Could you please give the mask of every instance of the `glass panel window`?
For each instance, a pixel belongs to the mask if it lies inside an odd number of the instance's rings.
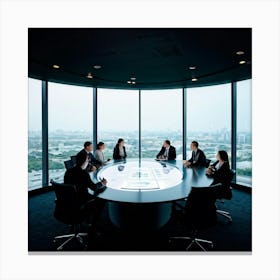
[[[176,147],[177,159],[182,159],[182,89],[173,89],[171,90],[145,90],[141,91],[141,126],[142,130],[141,135],[141,150],[143,158],[155,158],[162,146],[164,140],[170,140],[172,146]]]
[[[187,89],[187,160],[191,157],[190,143],[194,140],[199,143],[199,147],[204,151],[206,158],[211,160],[212,164],[216,159],[216,154],[218,150],[226,150],[231,161],[231,84],[224,84],[222,85],[192,88]]]
[[[48,91],[49,103],[48,101],[49,133],[49,178],[62,182],[65,171],[64,161],[70,160],[70,156],[75,155],[82,149],[85,141],[92,141],[93,129],[93,89],[89,87],[84,87],[67,85],[55,83],[49,83]]]
[[[28,190],[31,190],[42,187],[42,82],[39,80],[28,78],[28,88],[29,97],[28,99],[29,109],[28,122],[29,120],[28,133]]]
[[[236,177],[237,183],[243,184],[251,186],[252,182],[252,118],[251,107],[252,101],[251,80],[247,80],[243,81],[237,82],[237,175]]]
[[[123,138],[125,141],[125,145],[128,158],[139,158],[139,90],[127,90],[105,89],[98,89],[97,93],[98,95],[97,99],[98,105],[98,115],[97,119],[98,123],[98,141],[101,141],[105,143],[105,147],[104,154],[105,158],[113,159],[113,150],[119,138]]]

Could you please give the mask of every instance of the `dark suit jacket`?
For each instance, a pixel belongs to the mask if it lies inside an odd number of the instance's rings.
[[[214,172],[212,176],[214,179],[212,185],[219,183],[220,183],[225,186],[229,186],[231,182],[233,176],[228,162],[224,162],[222,166],[217,170],[215,167],[217,165],[218,161],[215,162],[215,163],[211,165],[214,169]]]
[[[176,149],[175,147],[170,145],[169,149],[168,156],[167,160],[175,160],[176,158]],[[160,151],[157,155],[156,157],[158,158],[159,157],[163,155],[164,155],[165,151],[165,149],[163,146]]]
[[[96,166],[94,167],[99,168],[101,165],[99,161],[95,159],[95,158],[91,152],[87,153],[85,149],[83,149],[78,153],[84,153],[88,155],[89,159],[88,165],[86,170],[89,171],[91,171],[92,167],[92,166]]]
[[[195,156],[194,151],[192,153],[192,157],[188,160],[191,164],[191,166],[202,166],[206,167],[206,157],[203,151],[199,149],[198,148]]]
[[[77,191],[79,200],[81,204],[82,204],[91,199],[94,197],[88,193],[88,188],[92,189],[96,194],[99,190],[106,187],[103,187],[101,182],[94,184],[90,178],[89,174],[86,170],[82,170],[80,167],[76,166],[70,169],[69,169],[65,172],[64,179],[64,183],[67,184],[72,184],[76,186]]]
[[[114,148],[113,154],[113,158],[114,160],[118,160],[125,159],[127,156],[125,147],[123,147],[124,149],[124,155],[123,159],[120,155],[119,150],[119,145],[117,144]]]

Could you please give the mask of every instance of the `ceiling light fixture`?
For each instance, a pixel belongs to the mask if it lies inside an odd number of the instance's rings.
[[[86,77],[90,79],[94,78],[93,77],[91,73],[88,73]]]
[[[189,66],[189,70],[195,70],[196,68],[196,66]]]
[[[244,53],[244,51],[240,51],[242,50],[238,51],[235,53],[238,55],[243,55]]]
[[[240,61],[239,60],[239,64],[245,64],[247,62],[244,60]]]
[[[126,82],[129,84],[133,83],[129,80]]]
[[[132,84],[136,84],[136,82],[134,81],[132,81]]]
[[[131,77],[130,79],[135,81],[137,79],[135,77]]]
[[[198,79],[194,77],[190,80],[192,80],[192,82],[196,82]]]
[[[100,65],[94,65],[93,68],[98,70],[102,68],[102,66]]]
[[[58,69],[60,68],[60,66],[55,64],[54,63],[53,68]]]

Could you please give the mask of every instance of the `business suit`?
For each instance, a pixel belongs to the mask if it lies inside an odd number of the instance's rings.
[[[69,169],[65,172],[64,179],[64,183],[67,184],[71,184],[76,186],[76,188],[78,195],[78,199],[80,202],[82,204],[94,198],[100,190],[104,190],[106,187],[102,186],[102,183],[100,182],[96,184],[93,183],[87,171],[78,166],[76,166],[70,169]],[[95,192],[94,196],[88,193],[88,188],[89,188]]]
[[[80,206],[82,206],[81,213],[84,217],[88,217],[89,223],[93,224],[97,222],[100,218],[101,212],[103,211],[106,201],[102,199],[98,198],[98,194],[102,192],[106,189],[106,186],[103,186],[101,182],[99,182],[96,184],[93,183],[87,171],[82,169],[81,167],[76,166],[68,170],[67,170],[64,176],[64,184],[71,184],[76,186],[77,193]],[[88,188],[94,191],[94,195],[88,194]]]
[[[187,161],[192,164],[190,165],[192,166],[202,166],[206,167],[206,157],[203,151],[199,149],[196,150],[198,151],[192,151],[192,157]]]
[[[219,161],[216,161],[215,163],[210,166],[214,169],[212,175],[210,175],[214,180],[212,184],[210,185],[213,185],[219,183],[220,183],[225,186],[229,186],[231,182],[233,176],[228,162],[224,162],[220,168],[218,169],[216,169],[216,167]]]
[[[127,156],[125,147],[123,145],[124,153],[124,157],[121,157],[119,149],[119,145],[116,145],[114,148],[113,154],[113,158],[114,160],[118,160],[125,159]]]
[[[175,160],[176,158],[176,149],[175,147],[170,145],[169,148],[167,159],[168,160]],[[164,155],[166,150],[166,148],[164,147],[162,147],[159,153],[158,153],[156,157],[159,158],[159,157]]]
[[[101,166],[101,163],[95,159],[95,158],[91,152],[88,152],[84,149],[83,149],[78,153],[82,153],[87,155],[89,160],[88,163],[87,169],[86,169],[88,172],[91,171],[91,170],[94,165],[97,169],[98,168]]]

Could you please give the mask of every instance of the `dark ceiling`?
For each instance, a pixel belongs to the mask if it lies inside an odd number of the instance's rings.
[[[39,79],[78,85],[114,88],[138,88],[142,89],[163,88],[190,87],[218,84],[251,78],[251,28],[28,28],[28,76]],[[136,84],[132,85],[126,82],[132,77],[136,77]],[[102,69],[94,69],[93,65],[101,65]],[[237,55],[236,51],[244,51],[243,55]],[[196,70],[189,70],[189,66],[196,66]],[[89,72],[93,75],[92,79],[86,77]],[[59,65],[60,69],[54,69],[53,64]],[[192,77],[198,78],[197,82],[192,81]],[[242,60],[247,62],[243,64],[238,63]]]

